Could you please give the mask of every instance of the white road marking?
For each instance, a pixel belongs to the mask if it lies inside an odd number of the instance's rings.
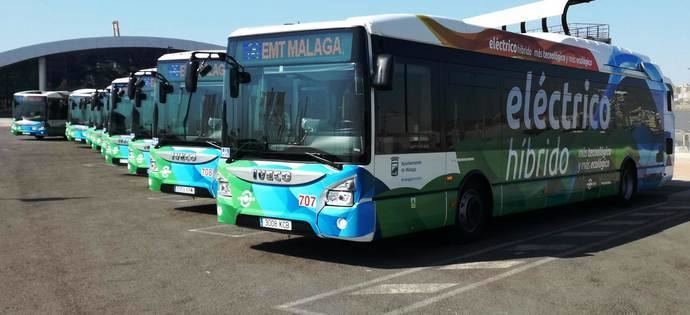
[[[620,226],[627,225],[625,226],[634,225],[640,225],[646,223],[647,223],[647,221],[639,220],[612,220],[614,221],[610,221],[598,223],[598,225],[609,226]]]
[[[583,232],[565,232],[557,235],[557,236],[566,237],[602,237],[607,236],[613,234],[613,232],[601,231],[587,231]]]
[[[458,288],[434,297],[429,298],[407,306],[385,313],[390,315],[407,313],[435,303],[485,285],[507,278],[511,276],[537,267],[542,265],[560,259],[555,257],[548,257],[503,273],[469,285]],[[578,253],[627,236],[638,232],[653,226],[661,224],[667,221],[674,220],[688,214],[682,214],[650,223],[645,225],[597,242],[591,243],[559,254],[559,256],[567,256]]]
[[[456,283],[416,283],[414,284],[383,284],[352,293],[352,295],[365,295],[388,294],[428,294],[435,293],[448,288],[459,285]]]
[[[305,310],[297,308],[297,306],[309,303],[343,293],[356,290],[392,279],[427,270],[433,267],[417,267],[411,268],[356,284],[325,292],[276,306],[273,308],[297,314],[319,314]],[[645,209],[657,207],[667,204],[666,202],[662,202],[613,214],[581,223],[574,224],[560,229],[539,234],[525,239],[513,241],[497,245],[463,255],[439,261],[436,265],[445,265],[476,256],[495,250],[505,248],[533,240],[560,233],[580,227],[595,224],[599,222]]]
[[[661,210],[690,210],[690,206],[667,206],[663,207],[658,208]]]
[[[513,251],[525,252],[532,251],[559,251],[568,249],[576,246],[572,244],[521,244],[513,247]]]
[[[460,270],[483,269],[503,269],[510,268],[517,265],[524,263],[524,261],[512,260],[508,260],[506,261],[494,261],[478,262],[464,263],[449,265],[440,268],[440,270]]]
[[[208,230],[223,228],[231,228],[235,226],[229,225],[217,225],[213,226],[202,228],[188,230],[188,232],[200,233],[204,234],[234,238],[240,238],[268,233],[269,232],[263,231],[255,231],[247,233],[235,234],[222,233],[218,232],[212,232]]]
[[[643,212],[639,213],[631,214],[631,216],[640,217],[659,216],[665,216],[670,215],[678,213],[674,211],[659,211],[657,212]]]

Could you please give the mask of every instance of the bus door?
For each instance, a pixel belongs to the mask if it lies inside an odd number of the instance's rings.
[[[375,126],[375,176],[389,189],[384,192],[378,192],[375,198],[378,223],[381,235],[385,237],[443,226],[447,219],[447,211],[446,152],[442,145],[440,117],[440,104],[437,64],[422,61],[396,57],[393,87],[390,91],[376,91]]]

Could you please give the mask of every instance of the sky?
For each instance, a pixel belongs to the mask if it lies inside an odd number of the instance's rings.
[[[340,0],[333,1],[301,0],[284,1],[258,0],[245,1],[227,0],[182,1],[176,0],[159,1],[123,0],[4,0],[0,23],[0,52],[29,45],[59,40],[84,37],[112,36],[112,20],[120,20],[121,36],[147,36],[180,38],[224,45],[230,32],[240,27],[334,20],[355,16],[389,13],[410,13],[446,16],[460,19],[532,2],[535,0]],[[690,83],[690,0],[596,0],[591,3],[573,7],[569,15],[569,22],[609,23],[614,44],[650,56],[676,84]],[[528,28],[540,28],[539,22],[528,25]],[[555,18],[548,24],[558,24]]]

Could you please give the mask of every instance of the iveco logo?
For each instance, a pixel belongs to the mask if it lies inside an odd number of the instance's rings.
[[[189,153],[173,152],[171,156],[172,161],[189,162],[196,162],[197,158],[197,157],[196,153]]]
[[[271,170],[253,169],[253,179],[255,180],[269,182],[276,182],[280,183],[281,182],[288,183],[292,181],[292,176],[291,172],[287,171]]]

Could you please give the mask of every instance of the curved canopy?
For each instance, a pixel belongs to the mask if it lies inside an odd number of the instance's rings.
[[[24,61],[45,56],[76,51],[111,48],[167,48],[180,50],[221,49],[225,49],[222,46],[194,41],[169,38],[153,37],[123,36],[121,37],[100,37],[73,39],[44,43],[28,46],[7,51],[0,53],[0,67],[2,67]]]

